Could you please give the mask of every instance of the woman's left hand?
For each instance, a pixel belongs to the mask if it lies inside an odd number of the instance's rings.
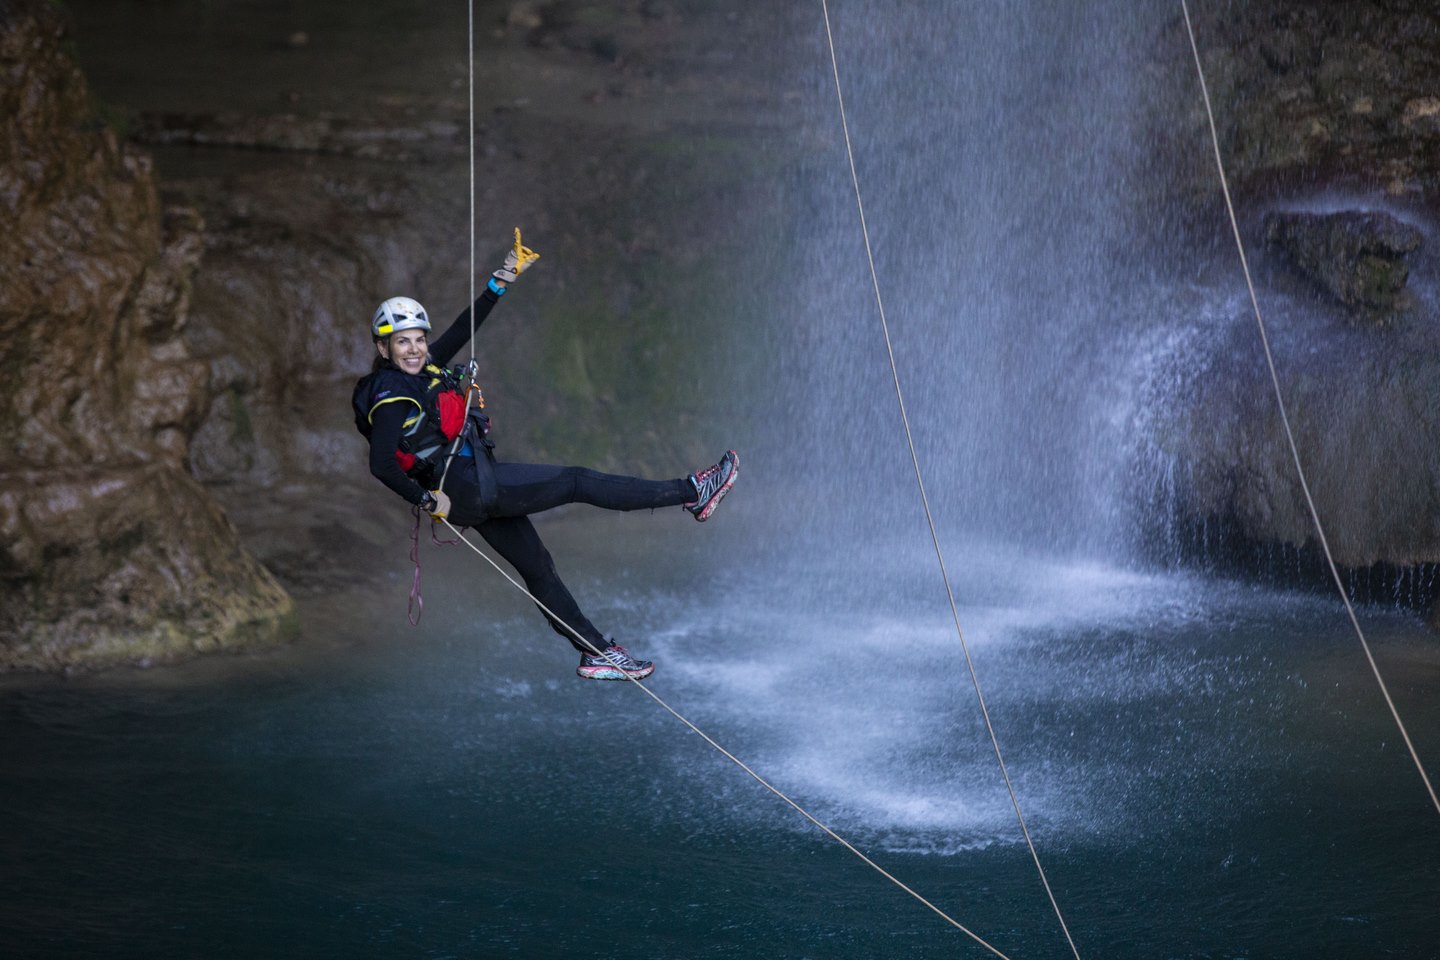
[[[502,268],[494,272],[493,277],[502,283],[510,283],[517,279],[534,261],[539,259],[540,255],[522,244],[520,231],[518,227],[514,231],[515,238],[513,248],[507,252]]]

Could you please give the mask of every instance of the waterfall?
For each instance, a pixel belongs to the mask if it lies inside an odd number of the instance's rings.
[[[943,531],[966,538],[1105,555],[1119,551],[1126,540],[1127,434],[1134,413],[1133,355],[1159,318],[1138,291],[1158,254],[1135,250],[1158,230],[1142,202],[1166,175],[1147,170],[1145,126],[1150,89],[1145,60],[1164,21],[1149,5],[1106,2],[1069,6],[988,2],[836,5],[835,38],[866,211],[898,365],[926,483]],[[806,57],[808,96],[830,131],[816,123],[818,145],[794,171],[787,255],[789,294],[775,304],[775,322],[786,330],[778,356],[779,407],[807,413],[774,427],[779,455],[803,459],[787,472],[814,487],[794,491],[800,518],[811,528],[853,523],[867,536],[904,528],[920,513],[869,277],[829,71]],[[836,519],[836,502],[855,504],[860,519]]]

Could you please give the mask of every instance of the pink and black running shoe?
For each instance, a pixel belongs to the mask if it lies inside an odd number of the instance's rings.
[[[582,653],[580,664],[577,668],[577,675],[585,679],[606,680],[644,679],[654,672],[655,667],[653,662],[632,657],[624,647],[618,644],[613,644],[597,654]]]
[[[724,497],[733,486],[738,476],[738,454],[733,450],[728,450],[718,463],[688,477],[696,491],[696,500],[683,506],[694,515],[697,521],[705,521],[712,515]]]

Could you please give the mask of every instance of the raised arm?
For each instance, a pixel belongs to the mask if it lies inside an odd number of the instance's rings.
[[[512,281],[513,283],[540,255],[522,244],[520,230],[515,228],[513,247],[508,251],[501,267],[492,274],[486,288],[471,306],[466,308],[443,334],[431,340],[429,347],[432,359],[442,366],[448,364],[470,338],[472,325],[470,318],[474,317],[473,326],[477,331]]]

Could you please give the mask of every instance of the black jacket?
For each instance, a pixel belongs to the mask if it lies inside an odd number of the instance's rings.
[[[443,334],[431,342],[429,362],[419,375],[410,375],[386,360],[357,383],[351,399],[357,429],[370,441],[369,462],[371,473],[411,504],[419,504],[428,490],[438,483],[449,443],[439,428],[438,395],[455,386],[456,378],[442,369],[469,339],[472,309],[478,329],[500,298],[487,288],[471,307],[462,312]],[[483,438],[489,422],[477,411],[472,445],[479,483],[478,493],[493,495],[494,483],[489,467],[493,460],[490,441]],[[437,442],[444,447],[436,454]]]

